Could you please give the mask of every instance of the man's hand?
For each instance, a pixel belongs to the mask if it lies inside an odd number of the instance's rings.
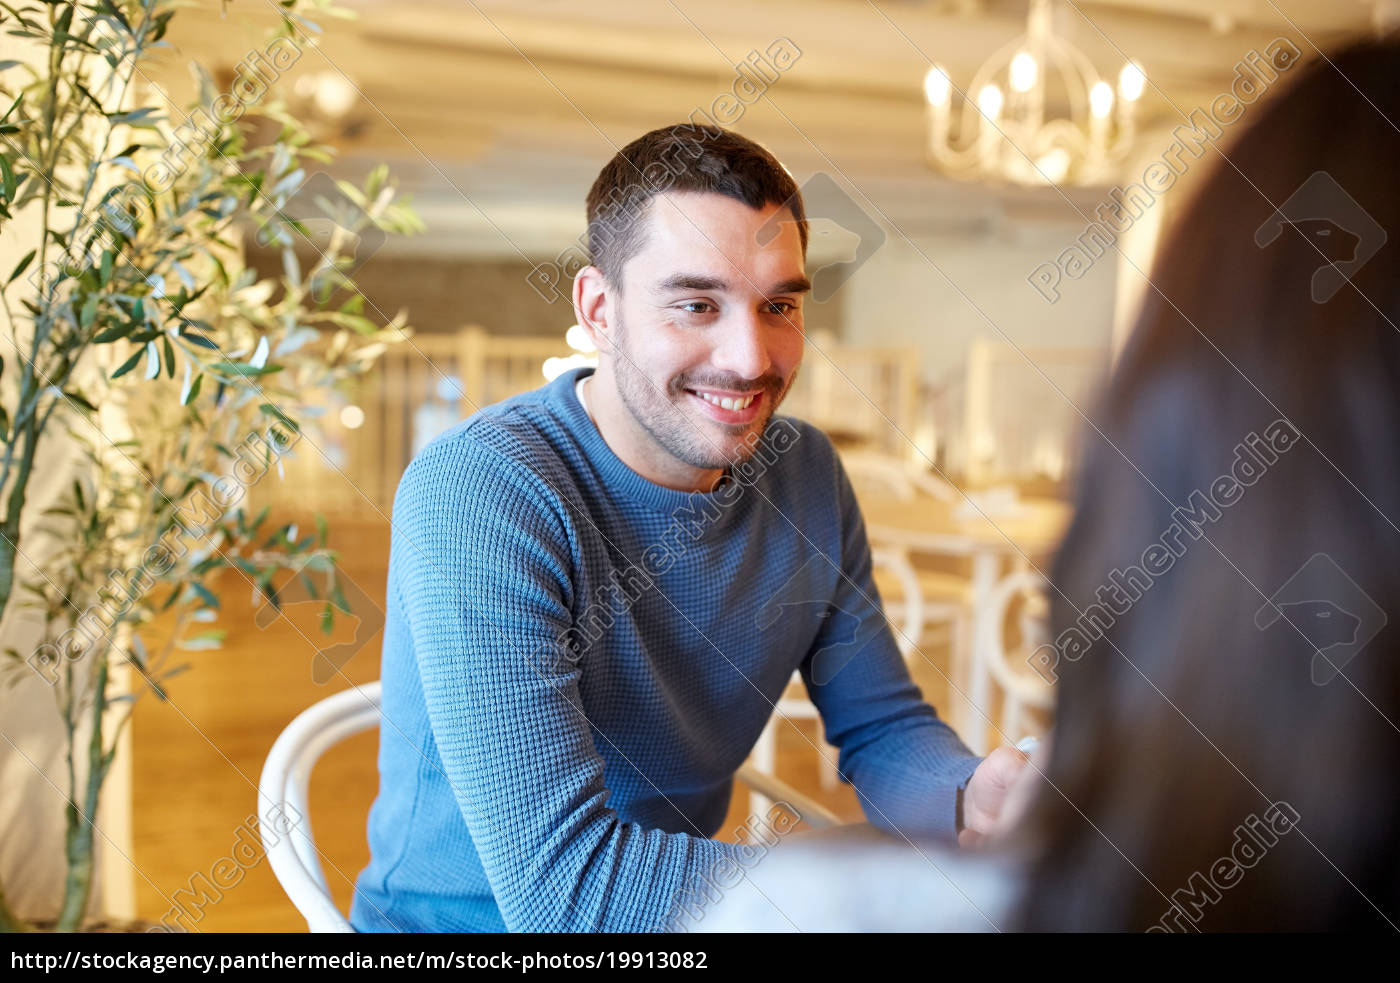
[[[990,834],[1002,832],[1005,824],[1001,821],[1009,792],[1024,775],[1029,757],[1026,753],[1010,747],[1001,747],[992,751],[977,768],[969,781],[963,796],[962,811],[962,828],[958,834],[958,843],[964,847],[974,846]]]

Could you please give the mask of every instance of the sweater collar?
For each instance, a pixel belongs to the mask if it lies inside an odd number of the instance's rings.
[[[708,501],[721,502],[730,500],[731,496],[723,490],[724,483],[736,481],[728,467],[716,490],[711,492],[688,492],[664,487],[638,474],[619,458],[609,445],[579,400],[576,384],[584,377],[593,373],[593,367],[583,366],[561,373],[550,386],[552,400],[570,431],[576,435],[588,459],[611,492],[652,510],[669,514],[680,508],[698,506]]]

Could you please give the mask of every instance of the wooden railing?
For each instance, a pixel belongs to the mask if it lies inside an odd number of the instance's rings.
[[[479,409],[544,384],[543,362],[570,354],[563,337],[497,337],[474,325],[454,335],[420,335],[390,348],[344,403],[331,404],[307,429],[293,456],[284,461],[285,479],[256,490],[262,500],[338,513],[377,512],[388,515],[399,479],[414,455],[432,438]],[[911,441],[930,430],[929,409],[919,407],[919,352],[914,348],[842,345],[829,335],[814,335],[808,345],[802,368],[780,412],[807,419],[846,443],[922,462]]]

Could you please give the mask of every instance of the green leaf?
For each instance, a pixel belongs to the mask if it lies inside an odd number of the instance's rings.
[[[140,348],[125,362],[112,373],[111,378],[115,379],[133,370],[146,350],[145,348]]]
[[[160,353],[153,340],[147,342],[146,354],[147,353],[146,379],[152,380],[158,377],[161,368]]]
[[[121,339],[130,335],[134,326],[132,322],[124,322],[116,325],[100,333],[93,338],[93,343],[107,343]],[[93,295],[94,299],[97,295]]]
[[[325,572],[329,575],[334,572],[335,566],[332,558],[328,555],[320,553],[314,553],[309,555],[305,561],[305,568]]]
[[[216,609],[220,608],[220,602],[217,596],[206,587],[198,583],[190,583],[189,588],[204,602],[204,606]]]
[[[66,34],[72,24],[75,8],[75,4],[70,4],[64,8],[55,25],[55,36]]]
[[[175,353],[171,342],[168,336],[162,338],[166,362],[167,374],[169,378],[173,378],[175,370]]]
[[[210,364],[209,369],[242,376],[259,376],[283,370],[281,365],[272,365],[259,367],[246,363],[222,361]]]
[[[196,399],[199,393],[204,375],[200,372],[194,379],[188,390],[181,399],[182,405],[188,405]]]
[[[299,433],[300,429],[299,425],[274,405],[270,403],[263,403],[259,405],[259,409],[263,412],[273,416],[287,427],[294,433]]]
[[[19,262],[14,269],[7,281],[7,285],[13,283],[24,271],[30,264],[37,254],[37,249],[31,249]]]
[[[219,350],[217,344],[212,340],[200,334],[189,331],[181,333],[181,337],[202,348],[215,351]]]
[[[6,200],[13,200],[17,186],[15,175],[8,161],[4,156],[0,154],[0,190]]]
[[[181,585],[176,585],[172,589],[170,594],[158,610],[157,613],[163,613],[174,605],[181,594]]]
[[[334,625],[334,608],[332,604],[328,602],[322,612],[320,619],[320,626],[323,633],[327,635],[332,634]]]
[[[233,565],[246,574],[250,576],[256,576],[259,571],[257,566],[245,558],[237,556],[230,556],[230,561]]]
[[[85,398],[75,391],[64,391],[62,395],[83,409],[93,412],[97,412],[97,408]]]
[[[202,576],[210,570],[224,565],[224,558],[220,555],[212,555],[199,562],[190,569],[193,576]]]
[[[364,316],[344,313],[335,315],[332,319],[364,336],[371,336],[379,330],[379,326]]]
[[[187,289],[192,291],[196,289],[195,281],[190,271],[177,261],[172,261],[172,268],[181,281]]]
[[[75,79],[74,84],[77,89],[89,102],[98,113],[105,113],[105,108],[102,104],[88,89],[85,85]]]
[[[349,614],[353,613],[340,585],[337,583],[331,587],[329,594],[330,600],[343,612]]]
[[[219,648],[227,633],[226,629],[211,629],[185,639],[181,639],[179,643],[180,647],[185,650],[206,650]]]
[[[108,117],[113,124],[122,123],[135,127],[142,127],[155,128],[155,124],[163,118],[155,115],[158,111],[156,107],[142,107],[131,111],[112,114]]]

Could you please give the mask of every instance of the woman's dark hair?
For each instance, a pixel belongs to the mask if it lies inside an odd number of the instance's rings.
[[[1213,167],[1161,252],[1138,324],[1098,405],[1075,495],[1076,516],[1052,569],[1052,607],[1059,695],[1054,746],[1026,827],[1034,858],[1022,916],[1029,929],[1170,930],[1315,929],[1400,926],[1400,326],[1400,45],[1368,41],[1299,68],[1290,88],[1250,109],[1258,117]]]

